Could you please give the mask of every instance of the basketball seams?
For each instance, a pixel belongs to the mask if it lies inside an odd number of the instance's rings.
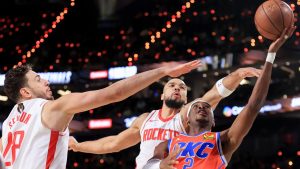
[[[278,29],[272,21],[268,14],[267,13],[264,8],[264,5],[260,6],[262,7],[263,11],[268,19],[269,21],[272,25],[278,32],[280,34],[281,33],[279,29],[278,31]]]
[[[291,14],[292,18],[291,16],[291,20],[290,24],[293,25],[294,25],[293,21],[294,23],[294,15],[293,10],[289,7],[291,6],[288,6],[290,9]]]
[[[284,18],[282,10],[280,4],[277,3],[276,0],[273,0],[276,5],[277,5],[279,9],[281,14],[282,22],[283,26],[282,24],[284,30],[285,27]]]
[[[256,18],[255,21],[256,24],[255,24],[257,27],[265,32],[266,32],[275,36],[278,37],[278,35],[273,33],[266,30],[261,26],[260,26],[259,22],[256,21]]]

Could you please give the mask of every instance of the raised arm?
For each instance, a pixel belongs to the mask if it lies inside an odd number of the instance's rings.
[[[165,76],[170,76],[175,77],[187,73],[196,68],[200,66],[200,61],[197,60],[174,67],[168,66],[144,72],[123,80],[117,82],[103,89],[81,93],[72,93],[68,95],[63,96],[56,100],[47,102],[44,107],[42,115],[42,120],[46,127],[55,130],[59,130],[61,131],[65,129],[75,113],[77,113],[85,111],[115,102],[121,101],[143,89],[159,79]]]
[[[268,92],[272,69],[273,62],[275,58],[276,53],[281,46],[286,41],[287,37],[290,37],[295,29],[295,27],[291,27],[293,28],[286,29],[281,36],[281,37],[271,44],[268,51],[268,55],[263,69],[261,75],[258,79],[255,85],[249,100],[247,104],[235,120],[232,125],[228,130],[221,132],[221,139],[223,152],[227,160],[229,161],[233,153],[238,147],[241,143],[243,139],[249,131],[255,119],[258,114],[260,109],[264,103]]]
[[[207,92],[205,94],[202,98],[198,98],[194,100],[198,100],[197,99],[203,100],[207,102],[211,105],[212,109],[214,110],[220,101],[224,98],[230,95],[239,85],[242,80],[247,77],[257,77],[260,75],[261,71],[262,70],[251,67],[248,67],[244,68],[240,68],[233,72],[227,76],[217,81],[217,83]],[[190,105],[190,103],[189,103],[180,111],[183,120],[183,124],[186,125],[186,119],[187,121],[186,114],[187,110]]]
[[[222,98],[226,97],[232,93],[239,85],[242,80],[247,77],[257,77],[260,75],[261,71],[262,70],[251,67],[247,67],[245,68],[240,68],[235,71],[231,73],[227,76],[222,79],[221,79],[207,92],[205,94],[201,99],[205,100],[206,101],[211,105],[214,110],[218,104],[221,100]]]
[[[118,152],[122,150],[135,145],[139,143],[140,141],[140,128],[142,125],[148,114],[149,113],[145,113],[140,116],[135,120],[131,126],[131,127],[120,133],[118,135],[105,137],[97,140],[91,141],[87,141],[79,143],[72,137],[70,137],[69,144],[69,149],[70,149],[76,152],[80,152],[98,154],[103,154],[115,152]]]

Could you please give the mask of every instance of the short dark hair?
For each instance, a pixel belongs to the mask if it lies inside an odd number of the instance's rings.
[[[4,87],[4,91],[9,98],[13,101],[17,103],[20,98],[20,92],[19,94],[20,89],[24,87],[27,83],[28,79],[27,80],[26,75],[31,69],[32,71],[32,66],[27,64],[25,65],[21,65],[11,69],[5,74]]]

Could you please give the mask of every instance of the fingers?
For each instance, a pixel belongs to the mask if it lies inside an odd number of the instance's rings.
[[[261,69],[257,69],[252,67],[248,67],[246,68],[240,68],[239,71],[240,76],[244,78],[249,77],[255,77],[253,76],[258,77],[260,76],[262,71]]]
[[[260,69],[254,69],[253,71],[253,75],[257,77],[259,77],[261,74],[262,70]]]
[[[289,28],[287,34],[290,38],[291,37],[296,29],[297,27],[298,26],[293,26]]]
[[[285,28],[281,35],[280,39],[285,39],[285,40],[291,37],[296,29],[297,27],[293,25],[293,26]]]
[[[178,145],[175,145],[174,149],[169,155],[169,156],[172,160],[174,157],[174,160],[181,151],[182,151]]]
[[[288,30],[288,28],[285,28],[281,34],[280,39],[287,39],[288,38],[287,34]]]
[[[179,162],[180,161],[174,160],[169,160],[167,164],[170,166],[177,165]]]
[[[195,61],[188,62],[187,65],[189,67],[193,69],[194,69],[200,66],[201,64],[201,60],[193,60]]]

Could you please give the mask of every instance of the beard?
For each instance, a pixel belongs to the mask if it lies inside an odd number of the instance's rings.
[[[184,101],[181,100],[179,101],[168,99],[164,101],[166,102],[165,103],[167,107],[177,109],[183,108],[181,107],[184,105]]]

